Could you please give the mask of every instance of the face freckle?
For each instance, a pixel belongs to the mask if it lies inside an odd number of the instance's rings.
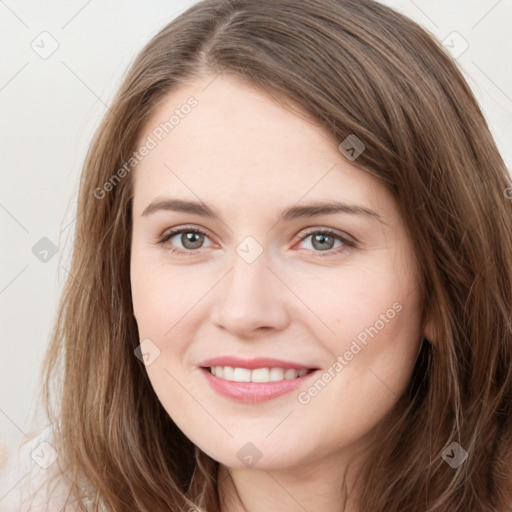
[[[419,290],[413,255],[396,203],[383,184],[345,159],[321,128],[291,113],[257,89],[221,75],[204,90],[210,76],[168,94],[141,132],[141,142],[191,96],[198,104],[140,162],[134,172],[131,282],[133,305],[141,340],[150,340],[157,356],[146,368],[156,395],[177,425],[201,449],[230,468],[245,467],[239,450],[248,440],[258,449],[260,469],[283,468],[345,456],[365,444],[365,436],[395,404],[409,382],[421,339]],[[220,392],[209,380],[233,382],[227,369],[227,378],[207,375],[200,363],[223,355],[246,359],[269,358],[296,363],[317,371],[302,378],[298,387],[267,400],[241,401]],[[285,210],[310,204],[310,211],[284,215]],[[161,242],[163,235],[179,228],[185,229]],[[263,371],[248,378],[270,378]],[[253,382],[262,389],[269,383]]]

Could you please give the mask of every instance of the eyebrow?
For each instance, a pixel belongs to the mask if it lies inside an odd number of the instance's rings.
[[[298,206],[294,205],[286,209],[279,215],[278,222],[289,221],[300,218],[308,218],[327,214],[344,213],[364,216],[374,218],[380,222],[385,224],[380,214],[375,211],[364,206],[335,201],[327,202],[315,202]],[[153,200],[143,211],[142,216],[147,216],[159,211],[171,211],[195,214],[203,217],[221,220],[221,217],[214,210],[204,203],[179,199],[166,198]]]

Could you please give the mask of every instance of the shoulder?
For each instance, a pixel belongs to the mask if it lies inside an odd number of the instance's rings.
[[[46,512],[50,510],[62,512],[74,512],[80,508],[65,504],[70,486],[65,484],[67,480],[63,475],[55,477],[59,473],[58,455],[52,444],[53,428],[47,427],[31,439],[22,443],[9,455],[4,457],[3,462],[0,466],[0,512]]]

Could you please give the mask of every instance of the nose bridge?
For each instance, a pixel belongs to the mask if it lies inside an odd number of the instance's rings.
[[[286,324],[287,318],[286,308],[283,302],[283,294],[275,288],[279,285],[279,281],[269,269],[270,262],[262,247],[257,255],[257,247],[249,241],[240,243],[233,257],[231,270],[223,281],[216,298],[214,320],[216,324],[234,332],[238,336],[249,335],[251,331],[263,327],[281,329]]]

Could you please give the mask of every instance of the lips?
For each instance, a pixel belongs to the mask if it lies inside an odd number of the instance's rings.
[[[286,361],[273,358],[261,358],[247,359],[227,356],[205,360],[200,363],[201,373],[212,389],[221,395],[236,401],[253,404],[273,399],[296,390],[312,378],[318,368],[290,361]],[[212,370],[221,368],[225,371],[228,366],[232,372],[239,369],[254,375],[252,371],[259,369],[278,369],[282,372],[294,373],[301,372],[294,378],[287,378],[283,380],[258,382],[251,381],[243,382],[228,380],[218,376]]]

